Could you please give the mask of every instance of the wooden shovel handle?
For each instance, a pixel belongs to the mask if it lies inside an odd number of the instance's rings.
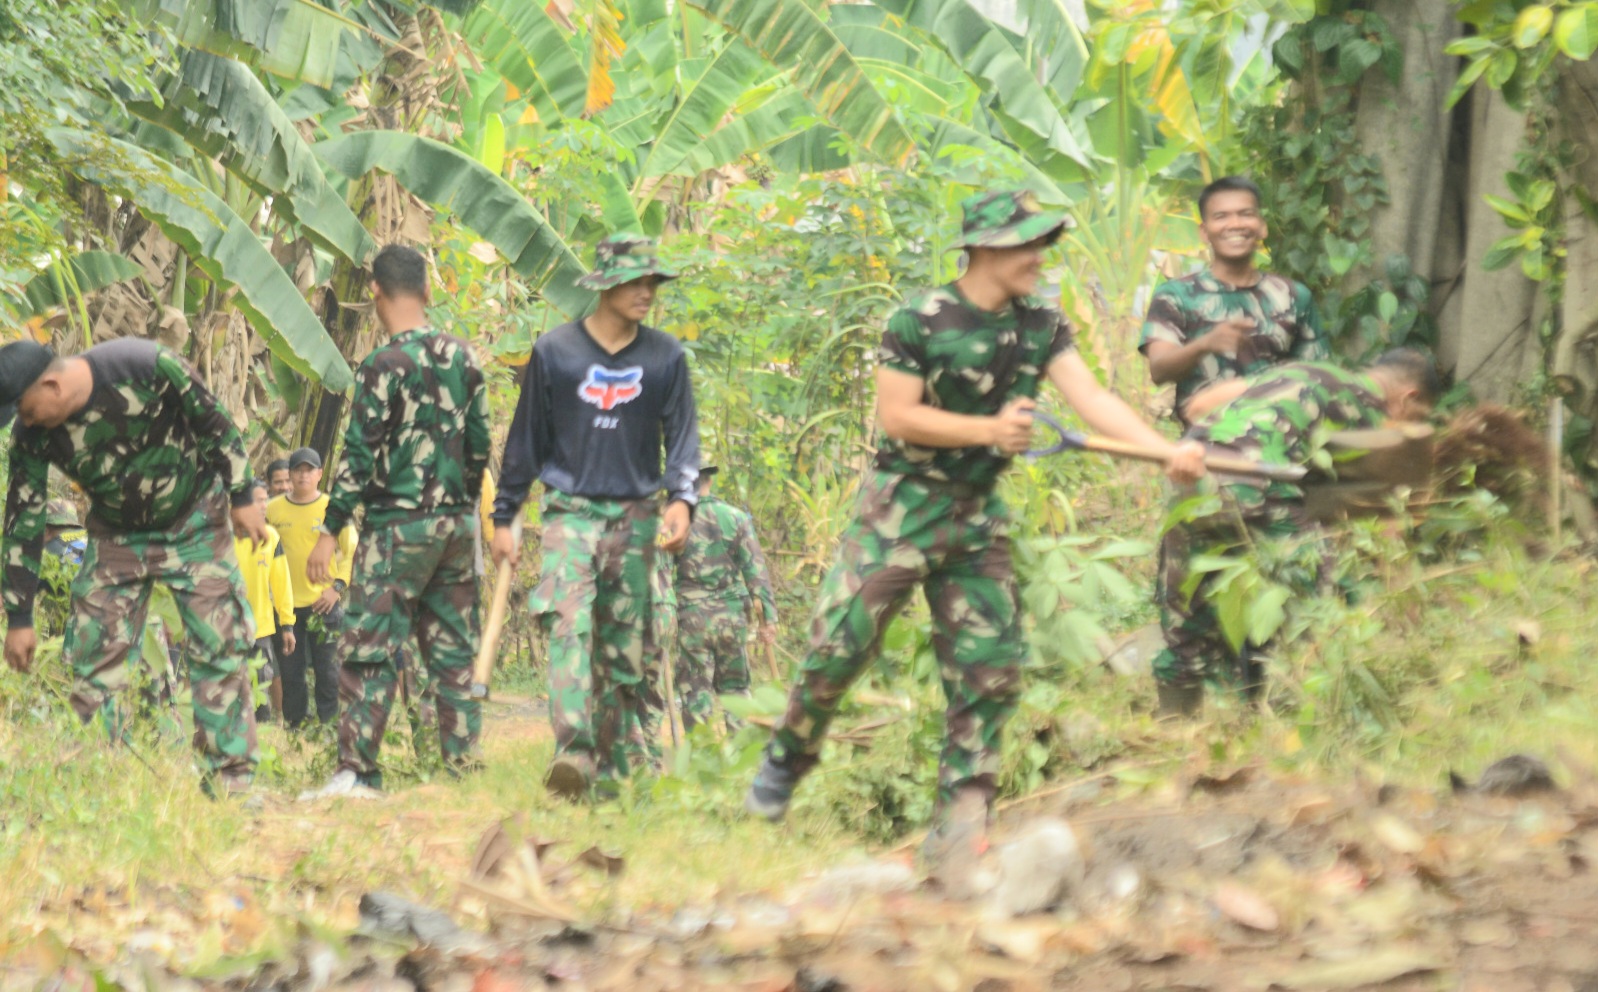
[[[1207,468],[1219,473],[1285,481],[1297,481],[1307,473],[1300,466],[1263,464],[1242,458],[1214,454],[1206,455],[1204,461]],[[1119,457],[1164,464],[1166,457],[1162,452],[1141,445],[1098,436],[1089,436],[1084,439],[1083,448]]]
[[[498,644],[505,621],[511,584],[512,569],[510,559],[499,563],[488,619],[473,667],[473,685],[486,686],[491,675]],[[514,544],[519,545],[523,535],[523,519],[519,513],[511,525],[511,533]]]

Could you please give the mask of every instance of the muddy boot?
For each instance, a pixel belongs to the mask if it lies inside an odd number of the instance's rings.
[[[586,755],[565,754],[556,756],[549,767],[545,780],[546,790],[552,795],[573,802],[579,801],[587,796],[593,777],[591,762]]]
[[[1157,682],[1158,705],[1157,718],[1162,719],[1191,718],[1198,716],[1203,709],[1203,684],[1181,685]]]

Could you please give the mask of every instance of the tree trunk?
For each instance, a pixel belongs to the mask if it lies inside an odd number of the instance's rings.
[[[1471,386],[1481,400],[1509,401],[1541,366],[1543,356],[1536,332],[1539,289],[1516,265],[1489,272],[1480,265],[1488,247],[1510,231],[1483,198],[1485,194],[1508,195],[1504,174],[1512,170],[1525,133],[1525,115],[1509,107],[1498,93],[1478,84],[1451,112],[1442,108],[1461,64],[1442,50],[1461,30],[1449,0],[1381,0],[1372,7],[1389,21],[1405,52],[1404,72],[1395,87],[1378,68],[1369,71],[1360,86],[1357,129],[1364,148],[1381,159],[1392,203],[1379,209],[1371,224],[1376,258],[1402,252],[1433,290],[1429,307],[1438,327],[1437,351],[1440,365]]]
[[[393,17],[403,32],[401,44],[391,48],[371,86],[370,105],[364,120],[367,127],[422,133],[426,110],[437,103],[437,80],[431,72],[423,71],[417,54],[427,49],[416,17]],[[365,266],[340,257],[335,264],[329,286],[323,291],[322,322],[341,353],[353,367],[363,360],[375,346],[377,329],[368,305],[370,272]],[[347,200],[379,246],[399,242],[426,243],[431,211],[386,175],[372,174],[352,183]],[[346,397],[319,387],[308,391],[302,406],[299,429],[300,442],[323,454],[325,470],[331,476],[337,465],[336,445]]]
[[[1564,215],[1567,255],[1567,272],[1558,330],[1552,345],[1550,368],[1571,412],[1589,422],[1598,421],[1598,229],[1578,198],[1567,190],[1572,187],[1598,192],[1598,65],[1588,62],[1570,65],[1561,77],[1558,104],[1561,133],[1557,136],[1574,147],[1573,163],[1563,181],[1567,187]],[[1587,438],[1583,451],[1573,453],[1589,479],[1598,475],[1598,431]]]

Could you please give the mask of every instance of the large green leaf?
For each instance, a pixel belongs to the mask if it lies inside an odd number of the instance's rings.
[[[23,288],[20,297],[9,300],[15,320],[22,321],[56,306],[67,304],[73,297],[88,294],[118,282],[140,276],[144,270],[138,264],[117,253],[101,251],[88,251],[57,262],[31,279]]]
[[[417,197],[454,215],[459,222],[496,247],[514,270],[540,287],[547,301],[571,318],[586,314],[593,304],[594,294],[575,285],[575,280],[587,271],[553,226],[508,183],[467,154],[436,141],[397,131],[358,131],[314,144],[312,149],[322,161],[352,180],[375,170],[386,172]]]
[[[1075,20],[1066,8],[1064,0],[1028,0],[1019,5],[1019,13],[1027,22],[1019,27],[1019,32],[1024,41],[1023,54],[1025,60],[1062,105],[1071,103],[1089,60],[1089,48]]]
[[[528,97],[542,120],[551,126],[563,119],[583,116],[588,92],[588,74],[567,39],[567,33],[544,11],[545,4],[524,0],[484,0],[466,19],[461,32],[473,53]]]
[[[1036,193],[1047,203],[1056,204],[1069,202],[1072,198],[1065,193],[1057,182],[1042,171],[1014,147],[961,121],[928,115],[922,119],[931,127],[923,143],[926,150],[935,157],[950,152],[956,147],[972,148],[982,152],[985,157],[1005,162],[1022,174],[1024,186]],[[972,168],[962,178],[969,183],[981,182],[982,173]]]
[[[820,161],[821,154],[800,153],[790,146],[787,158],[777,154],[777,147],[792,143],[804,143],[809,148],[823,148],[838,135],[830,126],[813,124],[814,113],[808,101],[791,84],[771,87],[758,87],[745,94],[733,111],[733,117],[708,135],[690,154],[691,171],[701,173],[730,163],[753,151],[770,150],[775,160],[781,158],[797,172],[823,171],[848,164],[833,153],[827,161]]]
[[[1020,39],[988,19],[967,0],[879,0],[879,5],[926,34],[993,95],[996,105],[995,118],[1008,126],[1005,131],[1035,159],[1060,156],[1087,170],[1093,160],[1073,133],[1062,105],[1057,103],[1048,89],[1038,82],[1018,46]]]
[[[353,382],[352,372],[314,312],[250,226],[192,176],[130,143],[75,129],[53,128],[45,133],[79,176],[133,200],[211,279],[236,288],[235,302],[257,333],[283,362],[334,391],[345,391]]]
[[[361,222],[328,181],[312,149],[253,72],[235,60],[192,49],[183,54],[179,73],[167,88],[164,107],[150,102],[127,102],[128,108],[135,114],[184,138],[188,143],[218,161],[258,193],[273,197],[272,210],[298,223],[313,240],[361,265],[376,249]]]
[[[312,0],[128,0],[135,18],[160,21],[172,29],[177,41],[184,46],[237,58],[274,75],[330,87],[338,77],[338,60],[346,31],[363,31],[362,26]]]
[[[699,75],[689,81],[679,101],[657,126],[656,137],[645,160],[640,163],[642,177],[682,174],[694,151],[721,123],[728,112],[764,69],[764,61],[741,41],[735,38],[730,40],[721,53],[707,64]]]
[[[777,68],[791,72],[796,85],[809,98],[821,116],[865,150],[890,163],[903,163],[914,151],[914,140],[897,117],[894,108],[873,88],[867,76],[824,21],[802,0],[683,0],[689,5],[706,13],[743,38]]]

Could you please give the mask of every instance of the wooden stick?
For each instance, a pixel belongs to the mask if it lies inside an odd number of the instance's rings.
[[[763,654],[772,679],[780,683],[783,679],[776,660],[775,651],[775,645],[768,641],[762,643]]]
[[[1227,474],[1293,481],[1303,477],[1305,471],[1301,467],[1263,464],[1246,459],[1220,455],[1206,455],[1204,460],[1206,467],[1213,471]],[[1132,443],[1104,437],[1090,436],[1083,441],[1086,450],[1132,459],[1163,464],[1166,460],[1165,455],[1153,449]]]
[[[665,702],[672,745],[675,750],[679,745],[679,727],[680,711],[674,685],[674,659],[669,652],[662,650],[659,655],[662,662]]]
[[[474,664],[472,694],[474,698],[485,698],[496,652],[506,617],[512,574],[511,562],[508,558],[499,564],[488,620]],[[523,517],[519,514],[510,526],[513,544],[520,547],[523,531]]]

